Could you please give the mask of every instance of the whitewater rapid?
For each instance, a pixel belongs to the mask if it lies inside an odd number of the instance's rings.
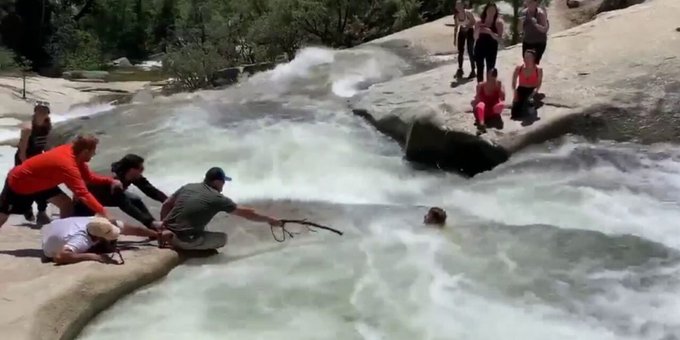
[[[680,323],[675,316],[680,308],[680,237],[676,230],[680,215],[680,153],[676,145],[592,144],[572,136],[527,149],[492,171],[467,180],[452,174],[416,169],[403,160],[399,146],[347,111],[344,99],[377,82],[409,72],[409,63],[385,52],[365,51],[350,55],[319,48],[303,50],[293,62],[255,76],[237,88],[202,93],[149,105],[131,106],[84,125],[103,130],[102,147],[93,165],[101,169],[128,151],[146,156],[146,176],[169,194],[186,182],[199,181],[209,166],[222,166],[233,179],[225,193],[238,202],[252,203],[273,213],[305,214],[347,232],[343,237],[325,233],[306,234],[282,244],[274,243],[265,225],[241,225],[234,219],[221,218],[211,227],[229,230],[229,245],[213,258],[192,261],[174,270],[161,282],[132,294],[104,313],[81,334],[81,339],[116,339],[124,336],[145,339],[626,339],[672,339],[680,336]],[[449,223],[443,231],[424,227],[421,220],[428,206],[442,206],[449,212]]]

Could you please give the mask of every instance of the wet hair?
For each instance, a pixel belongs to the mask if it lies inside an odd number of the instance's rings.
[[[498,8],[494,1],[489,1],[485,6],[480,16],[480,19],[482,23],[484,23],[486,19],[487,14],[487,10],[492,6],[496,9],[496,12],[493,19],[493,22],[496,23],[498,18],[499,13]]]
[[[72,145],[74,154],[77,155],[86,150],[95,150],[99,142],[98,138],[90,134],[85,135],[78,135]]]
[[[144,162],[144,158],[138,155],[134,154],[127,154],[122,158],[118,161],[111,164],[111,172],[118,174],[125,174],[128,170],[133,169],[137,169],[141,168]]]
[[[428,214],[432,219],[433,223],[441,225],[445,224],[447,216],[446,212],[441,208],[437,207],[433,207],[429,209]]]

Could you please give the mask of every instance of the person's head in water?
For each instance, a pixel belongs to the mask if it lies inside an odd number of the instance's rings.
[[[432,207],[424,217],[424,223],[427,225],[435,225],[440,227],[445,225],[447,216],[445,211],[441,208],[437,207]]]
[[[72,145],[73,151],[76,158],[78,162],[89,162],[96,153],[96,149],[99,141],[95,136],[91,135],[79,135],[75,140]]]
[[[482,23],[486,22],[486,19],[492,17],[494,23],[497,22],[498,16],[498,10],[496,5],[494,1],[489,1],[485,6],[480,16],[480,18]]]
[[[524,63],[527,66],[531,67],[535,66],[536,53],[534,50],[530,49],[526,50],[523,57]]]
[[[123,178],[128,181],[133,181],[140,178],[144,171],[144,158],[138,155],[134,154],[128,154],[118,161],[111,164],[111,172],[118,174],[122,174]]]
[[[494,83],[497,81],[498,73],[497,69],[495,68],[493,68],[487,71],[486,80],[488,82]]]
[[[38,102],[34,108],[34,112],[32,118],[32,129],[44,129],[48,131],[51,129],[51,122],[49,117],[50,113],[50,109],[47,103],[43,102]]]
[[[222,192],[224,186],[227,181],[231,181],[230,177],[226,176],[225,172],[219,167],[213,167],[206,172],[204,180],[204,183],[213,188],[219,192]]]

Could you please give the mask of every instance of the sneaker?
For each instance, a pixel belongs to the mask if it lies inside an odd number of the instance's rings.
[[[458,70],[455,75],[455,78],[462,78],[464,74],[462,69],[458,69]]]
[[[467,78],[470,79],[476,78],[476,74],[475,70],[472,70],[470,74],[469,74]]]
[[[39,211],[37,217],[37,221],[36,221],[38,225],[45,225],[51,223],[51,220],[47,213],[43,211]]]

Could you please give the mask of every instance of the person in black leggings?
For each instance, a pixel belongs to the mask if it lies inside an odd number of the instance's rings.
[[[489,2],[484,8],[480,17],[480,21],[475,24],[475,41],[474,55],[476,62],[477,79],[478,83],[484,82],[484,66],[486,62],[487,69],[493,69],[495,66],[499,45],[503,32],[503,25],[502,21],[498,20],[498,9],[494,2]]]
[[[454,37],[454,45],[456,45],[458,52],[458,70],[456,74],[456,78],[460,78],[464,75],[463,68],[464,52],[467,45],[467,47],[469,60],[471,68],[471,72],[468,77],[470,79],[476,77],[475,71],[474,48],[474,30],[476,21],[472,12],[465,9],[465,5],[462,0],[457,2],[456,2],[454,10],[454,19],[456,30]]]
[[[49,103],[44,102],[37,102],[34,108],[34,113],[30,124],[23,124],[21,131],[20,140],[15,154],[14,161],[15,167],[32,157],[41,154],[46,150],[48,137],[51,131],[52,125],[49,117],[50,113]],[[37,224],[44,225],[51,222],[49,217],[46,212],[47,205],[47,201],[43,199],[36,200],[38,211],[37,221],[33,212],[32,205],[24,214],[26,221],[32,221],[36,220]]]

